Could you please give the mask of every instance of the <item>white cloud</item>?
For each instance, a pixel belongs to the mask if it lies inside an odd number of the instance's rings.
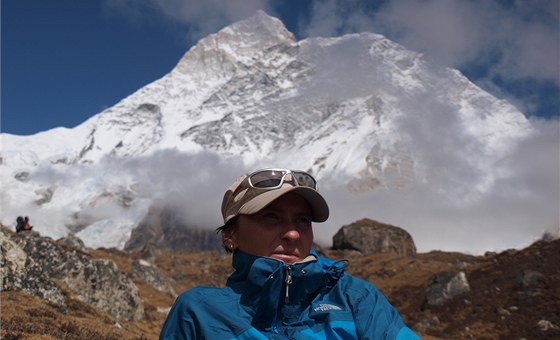
[[[309,36],[336,36],[346,33],[371,31],[382,34],[412,50],[421,52],[440,63],[451,67],[469,71],[475,82],[499,97],[512,101],[527,114],[538,113],[558,116],[558,88],[560,84],[560,2],[554,0],[538,1],[523,0],[507,2],[492,0],[463,1],[459,0],[391,0],[374,9],[369,2],[361,0],[344,1],[340,0],[313,1],[310,18],[300,21],[300,30]],[[555,91],[546,104],[542,102],[548,98],[541,91]],[[555,112],[546,111],[549,104]]]
[[[178,209],[183,216],[184,220],[195,226],[204,226],[217,227],[221,222],[220,208],[222,196],[226,189],[244,170],[240,161],[233,158],[222,159],[212,152],[190,155],[171,150],[159,151],[151,156],[127,160],[117,167],[117,171],[127,171],[138,181],[148,186],[149,196],[153,200]]]
[[[411,234],[420,252],[436,249],[477,253],[487,251],[526,246],[542,235],[545,230],[553,230],[559,226],[560,180],[560,155],[559,150],[560,126],[558,121],[532,119],[533,125],[538,132],[522,141],[508,156],[502,159],[496,167],[512,170],[505,176],[497,176],[490,191],[478,191],[472,186],[486,173],[471,166],[462,158],[465,154],[460,143],[469,142],[468,136],[456,140],[456,134],[462,129],[453,127],[457,124],[453,117],[446,117],[436,111],[432,116],[425,116],[408,122],[404,128],[414,135],[416,150],[425,162],[427,179],[398,190],[378,189],[370,193],[350,194],[345,186],[319,181],[320,188],[331,208],[331,216],[327,222],[315,225],[316,241],[325,246],[331,246],[333,234],[342,226],[363,218],[369,218],[402,227]],[[130,187],[140,182],[142,187],[134,186],[136,191],[151,202],[161,202],[176,208],[188,225],[214,228],[221,223],[220,208],[223,193],[240,174],[257,169],[247,169],[236,159],[222,159],[211,153],[189,155],[166,149],[147,157],[119,160],[108,158],[95,165],[72,166],[72,171],[56,172],[51,168],[33,173],[33,181],[58,185],[57,194],[69,195],[73,192],[81,192],[90,185],[104,186],[88,188],[97,194],[115,186]],[[39,231],[44,227],[60,226],[60,218],[69,212],[63,207],[48,209],[25,208],[20,206],[18,211],[33,211],[32,218]],[[110,218],[115,219],[128,211],[115,204],[101,205],[92,208],[82,209],[81,213],[92,216],[93,220]],[[447,131],[448,135],[435,139],[425,135],[437,127],[437,131]],[[53,232],[57,238],[63,235],[64,229]],[[477,196],[473,199],[465,199],[474,192]],[[148,208],[140,206],[143,215]],[[347,178],[336,177],[343,181]]]
[[[436,146],[431,152],[428,145],[420,141],[419,152],[436,154],[441,149],[445,159],[427,158],[427,170],[430,174],[425,182],[417,182],[399,190],[380,189],[360,194],[349,193],[344,185],[331,187],[323,183],[319,183],[331,208],[331,216],[327,222],[315,225],[315,235],[318,242],[326,247],[332,245],[332,236],[342,226],[363,218],[368,218],[399,226],[411,234],[420,252],[436,249],[480,254],[490,250],[499,251],[514,247],[519,248],[527,246],[542,236],[545,231],[560,229],[560,154],[559,150],[560,130],[559,121],[535,120],[531,121],[538,132],[521,142],[511,154],[500,161],[496,166],[512,170],[505,176],[495,178],[491,190],[477,193],[476,199],[465,199],[465,195],[471,194],[476,190],[473,186],[481,175],[480,169],[472,168],[461,159],[462,154],[458,145],[450,145],[448,152],[456,151],[456,157],[448,157],[449,153]],[[448,126],[438,125],[438,130],[445,130]],[[450,139],[444,139],[440,144],[445,144]]]
[[[376,10],[366,7],[367,2],[358,0],[346,1],[338,0],[314,1],[309,19],[300,21],[301,30],[310,36],[336,36],[341,34],[365,31],[372,31],[386,35],[411,49],[423,52],[442,63],[455,67],[468,63],[494,63],[498,74],[510,77],[534,77],[552,80],[558,84],[559,72],[559,1],[518,1],[507,3],[483,0],[471,1],[449,0],[392,0]]]
[[[57,237],[62,236],[64,224],[91,223],[95,221],[107,219],[117,219],[122,216],[131,221],[144,216],[148,208],[152,204],[174,208],[180,217],[191,226],[215,228],[221,224],[220,208],[222,196],[225,190],[244,170],[239,160],[221,158],[210,152],[195,154],[187,154],[172,150],[162,150],[149,156],[126,159],[105,158],[96,164],[77,164],[57,169],[49,166],[39,169],[33,173],[33,183],[54,188],[56,205],[48,204],[38,210],[32,204],[27,208],[13,206],[12,201],[6,197],[6,211],[33,211],[33,218],[49,228],[58,227],[53,236]],[[73,221],[67,217],[71,211],[79,212],[79,220]],[[123,200],[132,199],[130,208],[123,206]]]
[[[405,1],[397,0],[391,2],[384,8],[376,14],[376,19],[380,22],[377,26],[390,36],[393,36],[409,48],[426,53],[439,61],[449,65],[458,65],[480,54],[484,46],[491,45],[487,39],[493,35],[484,34],[488,27],[487,23],[492,17],[491,12],[484,9],[493,2],[483,2],[483,6],[476,7],[465,1],[444,1],[440,0],[422,1]]]

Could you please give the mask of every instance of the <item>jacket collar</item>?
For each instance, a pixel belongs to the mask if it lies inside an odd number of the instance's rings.
[[[285,282],[287,270],[289,266],[292,274],[292,282],[289,288],[289,305],[297,305],[304,301],[309,301],[310,297],[323,287],[334,285],[343,274],[345,268],[341,263],[332,261],[328,259],[319,257],[313,250],[310,254],[311,258],[304,261],[292,264],[288,264],[276,259],[265,257],[259,257],[235,250],[232,262],[235,272],[228,278],[227,286],[240,295],[240,303],[253,318],[253,325],[261,329],[271,326],[270,322],[277,319],[277,315],[284,303],[286,289]]]

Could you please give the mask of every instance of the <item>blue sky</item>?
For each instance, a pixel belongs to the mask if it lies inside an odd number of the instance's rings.
[[[1,132],[26,135],[60,126],[73,127],[114,104],[143,86],[160,78],[172,69],[187,50],[201,38],[250,15],[260,8],[279,18],[300,39],[313,36],[337,36],[347,33],[368,31],[382,34],[410,49],[418,51],[444,65],[460,69],[470,79],[496,96],[510,101],[529,117],[560,118],[560,23],[560,2],[555,0],[525,1],[485,0],[385,0],[379,1],[347,0],[308,0],[288,1],[258,0],[228,1],[210,0],[1,0]]]

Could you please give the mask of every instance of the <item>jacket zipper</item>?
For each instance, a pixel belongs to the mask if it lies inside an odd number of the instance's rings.
[[[289,303],[289,286],[291,285],[292,281],[292,266],[286,266],[286,277],[285,281],[286,285],[285,290],[285,294],[284,303],[287,304]]]

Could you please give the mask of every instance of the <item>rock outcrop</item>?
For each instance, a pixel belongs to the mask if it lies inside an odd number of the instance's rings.
[[[435,306],[443,305],[446,301],[459,295],[470,291],[470,287],[465,274],[463,271],[457,273],[451,272],[441,272],[436,275],[431,285],[426,288],[426,302],[430,305],[437,305]]]
[[[413,240],[409,233],[401,228],[368,219],[362,219],[351,224],[343,226],[333,237],[333,249],[344,250],[356,250],[364,254],[383,253],[391,253],[403,256],[414,256],[416,253],[416,248]]]
[[[124,249],[127,251],[137,251],[147,246],[157,247],[159,249],[182,251],[221,251],[223,248],[220,237],[213,230],[209,229],[198,228],[186,225],[175,210],[171,209],[163,209],[153,206],[140,224],[132,232],[130,238],[125,245]]]
[[[56,243],[64,247],[71,248],[78,250],[84,253],[88,253],[88,251],[83,241],[78,237],[74,235],[68,235],[57,240]]]
[[[0,291],[13,290],[25,291],[37,297],[44,299],[54,306],[64,311],[67,309],[66,299],[60,288],[52,282],[38,263],[33,260],[17,243],[13,241],[2,231],[0,231],[0,273],[2,283]]]
[[[25,232],[16,234],[4,230],[0,232],[0,244],[2,251],[2,290],[24,290],[33,295],[46,299],[59,307],[65,307],[65,299],[56,283],[62,283],[79,299],[103,310],[116,318],[130,320],[138,320],[143,318],[144,312],[143,303],[139,296],[138,288],[129,277],[120,270],[114,261],[105,259],[96,259],[78,249],[70,248],[66,245],[62,246],[48,237],[41,237],[37,232]]]
[[[160,291],[168,294],[172,296],[176,296],[177,295],[167,277],[152,263],[148,261],[141,259],[137,259],[132,262],[132,266],[131,270],[134,275],[155,288]]]

